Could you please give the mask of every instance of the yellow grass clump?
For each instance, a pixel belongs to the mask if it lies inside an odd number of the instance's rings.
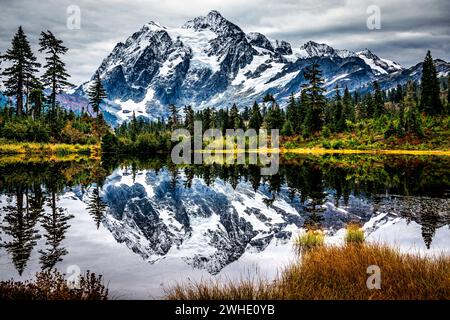
[[[306,250],[309,250],[319,246],[322,246],[324,243],[324,235],[323,231],[319,230],[309,230],[304,233],[298,236],[294,241],[294,246],[297,250],[300,253]]]
[[[348,244],[359,244],[364,243],[365,239],[365,235],[364,232],[358,224],[353,224],[353,223],[348,225],[346,229],[345,242]]]

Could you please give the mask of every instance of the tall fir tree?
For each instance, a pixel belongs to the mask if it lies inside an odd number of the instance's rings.
[[[297,108],[295,98],[293,93],[290,94],[292,95],[290,95],[286,109],[286,115],[287,119],[293,120],[296,118]]]
[[[416,102],[414,98],[414,94],[412,82],[408,82],[407,91],[405,96],[402,102],[402,106],[405,114],[404,117],[404,122],[405,132],[415,134],[421,137],[423,134],[422,122],[419,110]]]
[[[275,129],[281,130],[285,121],[283,113],[281,109],[274,99],[271,103],[271,107],[269,107],[266,118],[265,119],[266,127],[268,130]]]
[[[208,107],[202,111],[202,116],[201,114],[202,119],[202,123],[203,131],[205,131],[211,128],[212,128],[212,113],[210,108]]]
[[[168,125],[171,130],[173,130],[177,128],[179,126],[180,122],[177,108],[176,107],[174,104],[172,104],[168,106],[169,111],[169,118]]]
[[[42,84],[38,81],[37,80],[33,87],[28,97],[29,101],[29,105],[31,106],[31,114],[34,119],[37,119],[41,117],[42,113],[44,110],[45,101],[44,88]]]
[[[89,101],[93,109],[97,116],[97,120],[99,118],[100,110],[100,105],[107,96],[101,80],[99,72],[97,71],[94,77],[94,81],[90,88],[89,88],[87,93],[89,98]]]
[[[364,96],[363,101],[363,114],[365,118],[372,118],[374,115],[374,100],[371,94],[369,93],[368,93]]]
[[[354,106],[352,97],[348,89],[348,87],[345,87],[344,93],[342,101],[343,101],[343,111],[346,119],[353,122],[355,121],[355,108]]]
[[[96,225],[97,229],[99,229],[101,223],[105,215],[107,207],[106,203],[104,203],[100,195],[100,187],[98,183],[97,183],[95,187],[93,189],[92,193],[89,197],[87,208],[88,211],[92,217]]]
[[[30,91],[30,89],[25,87],[31,85],[36,78],[35,74],[40,66],[40,64],[36,62],[36,58],[33,53],[21,25],[12,40],[11,48],[6,51],[2,58],[10,63],[10,66],[5,69],[2,74],[7,78],[4,82],[6,89],[5,94],[10,97],[15,96],[16,98],[16,114],[19,116],[23,114],[24,99],[24,94]]]
[[[189,105],[184,107],[185,119],[184,123],[184,127],[188,130],[192,136],[194,132],[194,112],[191,106]]]
[[[334,121],[334,125],[335,129],[337,132],[341,132],[345,130],[345,116],[343,108],[343,104],[339,89],[340,88],[336,87],[335,106]]]
[[[449,114],[450,116],[450,73],[448,76],[447,93],[447,114]]]
[[[290,136],[294,134],[294,131],[293,126],[290,119],[286,119],[281,130],[281,134],[285,136]]]
[[[68,253],[67,249],[61,246],[61,242],[65,239],[65,235],[67,230],[70,226],[67,221],[73,218],[74,216],[66,213],[65,209],[57,206],[57,197],[56,192],[52,190],[48,201],[51,212],[43,214],[41,223],[46,232],[44,236],[46,239],[45,243],[48,248],[39,250],[40,255],[40,261],[42,269],[52,269],[58,262],[62,261],[62,257]]]
[[[38,52],[44,52],[48,55],[45,57],[46,63],[44,66],[45,71],[41,78],[44,85],[50,87],[51,91],[50,96],[50,103],[53,111],[56,107],[56,96],[61,90],[72,85],[66,80],[70,77],[66,70],[65,63],[61,60],[61,56],[67,53],[68,48],[63,45],[63,41],[56,38],[52,32],[48,30],[47,32],[42,32],[39,41],[40,48]]]
[[[250,110],[248,106],[245,106],[243,111],[242,113],[242,117],[243,121],[248,121],[250,117]]]
[[[298,133],[302,133],[304,120],[305,120],[308,104],[308,97],[305,90],[303,89],[302,88],[300,95],[300,97],[298,103],[298,110],[299,120]]]
[[[11,255],[11,259],[20,276],[25,269],[34,247],[37,243],[40,236],[36,227],[40,212],[36,215],[37,212],[30,212],[28,205],[28,198],[23,185],[16,186],[15,195],[15,205],[8,205],[3,208],[3,220],[0,226],[4,234],[8,236],[0,243],[0,247],[5,248],[7,252]]]
[[[260,110],[259,106],[256,101],[255,101],[251,110],[251,113],[249,121],[248,127],[254,129],[258,132],[258,131],[261,127],[263,120]]]
[[[422,73],[421,84],[420,110],[425,113],[431,115],[438,115],[444,113],[444,109],[442,103],[440,99],[440,87],[439,82],[437,77],[437,73],[430,50],[428,51],[424,60]]]
[[[384,101],[383,92],[382,92],[378,82],[374,80],[373,84],[374,92],[373,100],[374,112],[374,117],[380,117],[383,113],[384,115]]]
[[[236,104],[233,104],[232,108],[230,110],[230,120],[231,128],[236,129],[243,128],[243,122],[241,116],[237,107]]]
[[[325,104],[326,104],[324,95],[323,94],[325,90],[322,86],[323,86],[324,81],[322,77],[322,73],[317,62],[314,62],[306,68],[304,76],[305,76],[305,79],[309,81],[309,85],[304,88],[307,99],[306,114],[304,122],[304,131],[305,135],[309,135],[313,133],[321,130],[323,125],[323,116]]]

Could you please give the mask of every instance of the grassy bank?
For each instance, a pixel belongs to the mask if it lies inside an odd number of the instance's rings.
[[[54,144],[46,143],[22,142],[18,143],[4,142],[0,141],[0,155],[31,155],[54,156],[62,156],[74,154],[90,156],[98,156],[100,153],[100,146],[95,144],[82,145],[78,144],[66,144],[58,143]]]
[[[423,129],[423,136],[411,134],[402,134],[386,135],[386,129],[388,125],[387,120],[383,121],[376,121],[371,119],[351,125],[349,132],[333,133],[325,130],[307,138],[298,135],[286,137],[282,137],[281,146],[286,149],[323,149],[338,150],[342,149],[357,150],[422,150],[426,151],[431,150],[450,150],[450,117],[422,117]]]
[[[222,282],[193,282],[180,284],[166,289],[166,298],[173,300],[211,300],[222,299],[226,300],[263,299],[317,300],[315,299],[338,300],[346,299],[351,300],[409,300],[450,299],[450,258],[445,256],[428,258],[414,254],[404,254],[391,247],[364,243],[364,232],[355,225],[349,225],[344,246],[324,246],[323,235],[322,231],[309,231],[298,237],[294,244],[299,254],[298,261],[284,269],[275,281],[268,281],[260,279],[245,279],[235,282],[230,281]],[[372,280],[367,279],[374,273],[370,266],[380,269],[380,288],[369,289],[367,283],[373,284]]]
[[[67,282],[64,275],[55,270],[51,271],[45,271],[37,273],[35,281],[14,282],[16,281],[0,281],[0,300],[107,300],[108,296],[108,290],[104,285],[102,275],[98,276],[88,271],[79,278],[78,284],[71,284]]]

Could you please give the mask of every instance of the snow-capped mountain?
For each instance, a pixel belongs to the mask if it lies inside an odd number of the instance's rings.
[[[410,68],[400,70],[383,75],[379,77],[378,81],[382,89],[386,90],[394,87],[399,84],[402,85],[406,84],[410,80],[420,82],[422,75],[422,71],[423,61]],[[450,72],[450,63],[440,59],[435,59],[434,62],[438,76],[439,77],[446,77]],[[362,91],[364,93],[364,87]]]
[[[365,50],[355,53],[359,58],[363,59],[366,64],[369,65],[374,72],[379,75],[382,74],[387,74],[398,71],[404,69],[401,65],[395,62],[385,59],[380,58],[371,52],[367,47]]]
[[[327,93],[331,94],[336,86],[346,87],[353,91],[382,76],[388,76],[405,70],[401,65],[386,59],[380,58],[367,49],[359,52],[335,49],[327,45],[309,41],[297,47],[283,40],[273,40],[260,33],[253,32],[245,34],[238,26],[227,20],[218,11],[212,11],[205,16],[194,18],[178,28],[166,27],[154,22],[149,22],[123,42],[118,43],[112,51],[103,61],[98,69],[106,89],[109,101],[104,108],[107,118],[112,123],[122,122],[134,114],[154,119],[166,115],[169,103],[181,107],[189,104],[198,109],[206,107],[222,108],[236,102],[241,108],[260,99],[267,93],[272,93],[283,106],[291,93],[298,94],[305,82],[303,71],[312,61],[317,61],[323,73]],[[91,82],[87,82],[74,91],[80,105],[86,105],[85,92]]]

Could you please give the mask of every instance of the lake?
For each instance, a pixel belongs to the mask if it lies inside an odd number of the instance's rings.
[[[89,160],[85,159],[58,161],[31,159],[20,161],[0,158],[0,280],[31,280],[39,270],[56,268],[71,277],[88,270],[103,275],[112,299],[149,299],[162,297],[165,288],[178,282],[217,279],[238,279],[244,277],[274,278],[282,269],[296,258],[292,245],[294,237],[308,228],[325,229],[327,244],[342,244],[346,225],[354,221],[363,227],[367,241],[390,244],[402,251],[427,255],[450,254],[450,157],[440,156],[360,155],[287,155],[282,156],[278,174],[271,176],[262,176],[258,165],[174,165],[167,157]]]

